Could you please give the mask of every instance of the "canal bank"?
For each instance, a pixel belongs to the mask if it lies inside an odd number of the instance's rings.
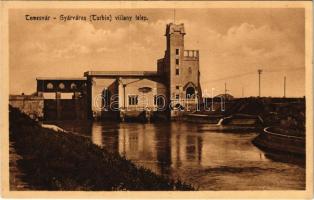
[[[254,144],[260,148],[270,152],[276,152],[280,154],[285,154],[299,158],[304,160],[304,164],[305,162],[305,137],[304,133],[296,131],[280,129],[279,127],[265,127],[261,132],[258,137],[256,137],[253,141]]]
[[[260,149],[251,142],[257,137],[259,133],[254,131],[240,132],[223,132],[208,128],[208,124],[187,123],[182,121],[168,122],[144,123],[124,123],[104,122],[95,122],[84,125],[82,123],[70,122],[58,122],[57,125],[67,130],[72,130],[89,137],[92,142],[111,152],[117,153],[131,161],[139,167],[143,167],[149,169],[155,173],[171,179],[179,179],[194,186],[198,190],[300,190],[305,189],[305,170],[304,165],[299,165],[297,161],[291,160],[287,163],[285,155],[275,154],[270,154]]]
[[[10,112],[11,119],[18,120],[9,124],[15,124],[10,129],[11,134],[15,132],[15,136],[20,135],[18,131],[27,131],[21,134],[24,139],[19,142],[21,150],[16,153],[23,153],[23,161],[19,163],[20,168],[28,170],[26,174],[35,174],[35,176],[26,176],[27,181],[32,180],[31,188],[54,190],[97,190],[186,190],[187,185],[173,187],[173,183],[168,180],[179,180],[192,185],[197,190],[273,190],[284,189],[303,190],[305,186],[305,167],[293,161],[286,163],[286,158],[282,155],[266,153],[252,144],[252,140],[258,136],[257,132],[251,131],[239,133],[217,131],[209,129],[208,124],[188,123],[181,121],[172,122],[136,123],[94,122],[70,121],[48,122],[50,124],[54,124],[70,132],[75,132],[85,137],[79,137],[69,133],[58,133],[48,129],[39,135],[37,130],[42,130],[37,123],[24,116],[22,120]],[[43,143],[42,134],[52,136],[48,142]],[[120,186],[125,177],[128,182]],[[117,175],[112,181],[110,176]],[[151,179],[147,172],[153,177],[160,177]],[[137,185],[129,188],[128,184]],[[137,172],[138,167],[143,172]],[[104,180],[108,185],[102,185]],[[33,125],[37,127],[35,133]],[[110,183],[115,185],[109,188]],[[126,162],[128,167],[123,167]]]
[[[30,190],[91,190],[95,191],[106,190],[194,190],[191,186],[178,181],[173,181],[160,175],[157,175],[149,170],[144,168],[137,167],[130,161],[116,153],[112,153],[93,144],[91,140],[69,133],[59,132],[49,129],[43,128],[36,122],[32,120],[26,115],[15,109],[10,107],[10,134],[9,136],[12,147],[21,158],[16,165],[24,175],[20,179],[28,184]]]

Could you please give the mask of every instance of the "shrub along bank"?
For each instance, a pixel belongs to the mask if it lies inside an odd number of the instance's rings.
[[[192,186],[183,183],[179,181],[173,181],[143,168],[138,168],[131,162],[122,157],[118,154],[110,153],[93,144],[89,139],[67,133],[56,132],[52,130],[43,128],[36,122],[32,120],[26,115],[11,106],[9,110],[10,114],[10,132],[9,137],[15,148],[17,153],[23,157],[18,163],[18,166],[25,175],[22,179],[30,185],[31,189],[40,190],[95,190],[93,191],[105,190],[193,190]]]

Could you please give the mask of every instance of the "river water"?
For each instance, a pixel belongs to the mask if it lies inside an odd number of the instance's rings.
[[[74,131],[89,136],[94,143],[105,148],[110,151],[119,153],[132,161],[137,165],[147,168],[159,174],[175,179],[179,179],[194,186],[200,190],[273,190],[288,189],[299,190],[305,188],[305,168],[301,164],[280,162],[275,160],[284,160],[286,158],[270,159],[277,156],[270,156],[253,145],[251,141],[258,135],[254,132],[240,133],[231,133],[212,131],[205,131],[200,127],[203,125],[180,122],[162,123],[114,123],[94,122],[88,125],[83,124],[61,123],[56,124],[70,131]]]

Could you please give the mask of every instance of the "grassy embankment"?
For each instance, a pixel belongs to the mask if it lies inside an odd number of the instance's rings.
[[[43,128],[38,124],[27,116],[16,109],[10,107],[10,142],[12,142],[17,153],[23,157],[18,163],[18,166],[25,175],[22,179],[29,184],[30,188],[36,190],[95,190],[93,191],[105,190],[193,190],[192,186],[183,183],[179,181],[173,181],[159,175],[157,175],[146,169],[142,168],[137,168],[134,164],[117,154],[110,153],[93,144],[89,139],[67,133],[56,132],[52,130]]]

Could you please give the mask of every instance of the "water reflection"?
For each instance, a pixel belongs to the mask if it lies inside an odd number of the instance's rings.
[[[104,147],[110,151],[117,152],[131,160],[164,175],[169,175],[171,168],[176,169],[185,166],[203,167],[212,166],[227,165],[235,161],[258,161],[267,160],[262,152],[253,146],[250,142],[252,138],[256,136],[256,133],[244,134],[228,134],[211,132],[207,133],[201,133],[197,132],[197,126],[183,123],[151,124],[147,124],[123,123],[119,124],[105,123],[94,123],[92,127],[92,141],[96,144]]]
[[[171,139],[172,143],[171,145],[173,149],[171,153],[172,163],[175,168],[179,168],[183,165],[200,165],[202,160],[202,156],[203,140],[202,136],[198,134],[192,134],[194,130],[188,129],[190,128],[184,125],[186,124],[172,124],[171,131],[173,134]],[[181,134],[187,132],[187,130],[189,134]]]
[[[198,131],[198,125],[177,122],[173,123],[151,124],[127,123],[112,123],[94,122],[91,128],[91,138],[94,143],[103,147],[112,152],[117,152],[131,160],[136,164],[143,167],[148,168],[157,173],[174,178],[179,178],[184,181],[188,182],[201,189],[220,189],[303,189],[305,186],[305,169],[299,166],[275,161],[265,156],[264,152],[255,147],[251,142],[257,133],[224,133],[208,131]],[[236,182],[238,184],[229,184]]]
[[[103,133],[102,135],[102,126],[98,126],[94,124],[92,127],[92,134],[91,139],[94,144],[101,146],[103,146],[102,137]]]

